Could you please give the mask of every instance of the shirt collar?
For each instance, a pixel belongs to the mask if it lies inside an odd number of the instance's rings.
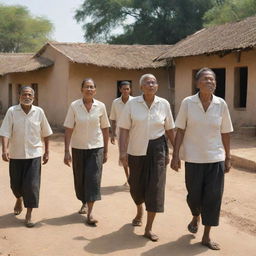
[[[15,109],[21,111],[23,111],[25,113],[21,106],[21,104],[17,104],[19,105],[16,105]],[[28,113],[28,114],[34,112],[35,111],[35,107],[33,104],[29,112]]]
[[[143,97],[143,93],[142,95],[138,96],[137,101],[141,103],[144,103],[145,101]],[[159,97],[155,95],[153,103],[154,104],[160,101]]]
[[[93,102],[92,106],[98,106],[99,105],[97,99],[96,101],[93,97]],[[81,97],[79,104],[82,106],[84,106],[83,100]]]
[[[191,99],[193,102],[197,103],[201,103],[199,96],[199,91],[198,93],[192,96]],[[220,104],[221,102],[219,98],[220,97],[218,97],[214,95],[211,96],[213,96],[212,101],[213,104]]]

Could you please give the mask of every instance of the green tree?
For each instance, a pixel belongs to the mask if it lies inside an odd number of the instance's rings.
[[[171,44],[175,43],[186,36],[202,28],[202,18],[205,12],[210,9],[215,1],[195,0],[85,0],[80,9],[76,11],[75,19],[79,22],[83,23],[83,28],[85,32],[84,37],[86,41],[100,42],[98,41],[120,44]],[[116,32],[118,28],[121,33]]]
[[[40,17],[32,17],[26,7],[20,6],[8,6],[0,4],[0,52],[32,52],[38,49],[48,40],[51,33],[53,29],[52,23],[48,20],[44,18]]]
[[[223,0],[219,1],[216,1],[216,3],[214,7],[205,13],[204,18],[204,22],[205,26],[208,26],[222,24],[227,22],[231,22],[240,20],[250,16],[256,15],[256,0]]]

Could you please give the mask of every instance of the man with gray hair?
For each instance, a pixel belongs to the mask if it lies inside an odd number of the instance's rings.
[[[16,198],[16,203],[14,207],[14,214],[18,215],[22,212],[23,202],[27,211],[25,219],[25,227],[33,227],[34,225],[31,219],[31,215],[33,208],[38,208],[41,171],[41,160],[43,144],[41,139],[43,138],[45,146],[45,152],[43,155],[43,164],[48,163],[49,153],[49,136],[53,133],[42,109],[33,105],[34,97],[34,90],[28,86],[23,86],[20,90],[19,100],[20,104],[9,108],[4,118],[0,131],[0,136],[2,136],[2,159],[7,162],[9,162],[9,169],[11,189]]]

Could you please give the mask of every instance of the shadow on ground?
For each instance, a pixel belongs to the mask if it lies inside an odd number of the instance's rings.
[[[0,216],[0,229],[11,228],[15,228],[24,227],[25,217],[24,218],[20,217],[16,217],[13,213],[11,213],[4,215]],[[43,225],[39,222],[35,222],[35,224],[34,228],[38,228],[42,226]]]
[[[125,224],[125,225],[120,228],[120,229],[116,231],[102,236],[95,239],[89,240],[89,242],[84,248],[85,251],[94,254],[102,254],[102,255],[114,252],[116,252],[124,250],[137,248],[144,247],[148,240],[143,237],[138,235],[134,233],[134,227],[130,224]],[[73,239],[77,240],[77,237]],[[88,240],[85,237],[84,240]]]
[[[68,215],[54,218],[48,219],[44,219],[39,222],[45,224],[49,225],[60,226],[72,224],[81,223],[85,222],[85,218],[84,216],[79,214],[76,211],[75,213]]]
[[[182,236],[178,239],[169,243],[157,246],[150,250],[141,254],[141,256],[157,256],[155,255],[168,256],[172,255],[179,256],[185,256],[189,255],[190,256],[194,255],[198,255],[208,250],[209,249],[201,245],[201,243],[197,243],[191,244],[191,240],[196,238],[192,235],[187,234]]]
[[[101,194],[104,195],[110,195],[115,193],[124,192],[129,192],[129,187],[127,186],[121,185],[123,186],[114,186],[102,187],[101,190]]]

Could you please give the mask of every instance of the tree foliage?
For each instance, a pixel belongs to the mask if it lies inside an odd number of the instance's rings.
[[[25,7],[21,6],[6,6],[0,4],[0,52],[32,52],[40,48],[48,39],[53,29],[52,23],[48,20],[44,18],[40,17],[32,17],[29,12]]]
[[[256,0],[218,0],[220,1],[216,1],[216,3],[214,7],[208,11],[206,13],[204,17],[205,25],[208,26],[222,24],[228,22],[237,21],[245,18],[251,16],[256,15]]]
[[[202,18],[206,11],[210,9],[215,1],[195,0],[107,0],[85,0],[80,9],[76,10],[75,19],[79,22],[83,23],[83,28],[85,32],[84,37],[86,41],[101,42],[106,42],[120,44],[171,44],[175,43],[186,36],[202,28],[203,24]],[[122,32],[117,33],[118,27]]]

